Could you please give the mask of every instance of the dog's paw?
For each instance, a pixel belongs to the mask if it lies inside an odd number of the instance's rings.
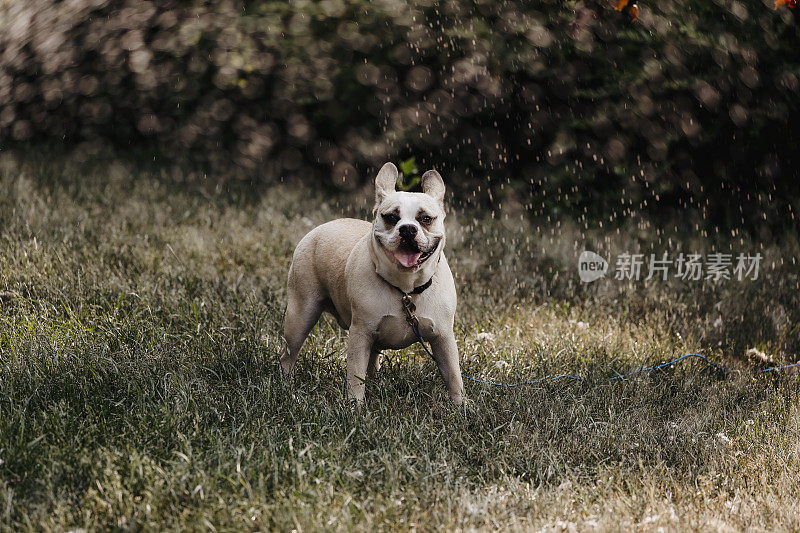
[[[473,414],[477,411],[477,406],[475,402],[469,398],[463,397],[457,403],[454,399],[454,406],[459,413],[465,416]]]
[[[286,368],[282,365],[278,365],[278,369],[277,373],[279,377],[283,380],[291,380],[293,376],[293,368]]]

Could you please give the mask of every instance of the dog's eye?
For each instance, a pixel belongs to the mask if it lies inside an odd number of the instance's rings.
[[[384,222],[388,225],[392,226],[396,224],[399,220],[399,216],[395,214],[391,213],[382,215]]]
[[[433,219],[432,217],[425,215],[419,218],[419,222],[424,226],[428,226],[432,223]]]

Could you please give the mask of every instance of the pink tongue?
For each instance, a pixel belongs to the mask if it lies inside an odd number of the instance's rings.
[[[401,265],[407,268],[411,267],[415,265],[422,254],[418,252],[419,253],[411,253],[403,252],[397,251],[399,252],[395,252],[395,258],[399,261]]]

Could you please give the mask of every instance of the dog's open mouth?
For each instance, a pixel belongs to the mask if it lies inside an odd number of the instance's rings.
[[[422,252],[417,246],[412,244],[402,243],[392,254],[393,258],[398,262],[400,267],[404,269],[412,269],[417,267],[420,265],[432,255],[433,250],[426,252]]]

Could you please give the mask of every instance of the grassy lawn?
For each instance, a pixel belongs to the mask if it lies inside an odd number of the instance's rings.
[[[365,217],[370,209],[371,190],[330,197],[289,184],[270,188],[179,186],[180,175],[159,181],[119,165],[19,164],[6,157],[0,164],[0,360],[0,528],[5,529],[277,529],[281,530],[590,529],[800,529],[800,381],[794,373],[753,378],[743,374],[721,379],[698,362],[613,383],[604,378],[697,351],[736,369],[752,369],[743,352],[752,346],[772,355],[777,363],[794,360],[797,348],[798,248],[796,237],[757,241],[737,233],[676,235],[635,215],[618,230],[559,222],[529,223],[511,197],[493,215],[462,204],[448,215],[448,248],[460,293],[457,335],[464,373],[506,382],[565,373],[596,377],[582,382],[559,381],[504,390],[467,382],[468,410],[452,409],[433,364],[418,347],[388,353],[378,379],[368,384],[366,409],[355,411],[344,396],[344,334],[327,318],[311,334],[292,384],[277,378],[285,278],[294,244],[314,225],[343,215]],[[609,254],[622,250],[705,251],[720,247],[765,255],[757,281],[628,283],[608,279],[582,286],[574,265],[583,246]]]

